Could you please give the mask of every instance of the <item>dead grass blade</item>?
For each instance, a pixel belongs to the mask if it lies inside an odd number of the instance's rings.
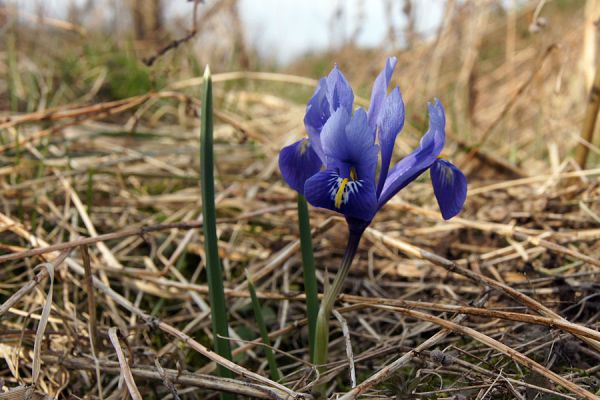
[[[111,327],[108,331],[108,335],[111,342],[115,350],[117,355],[121,373],[121,377],[125,382],[127,386],[129,393],[133,400],[142,400],[142,396],[138,389],[130,369],[129,363],[122,349],[117,336],[117,327]]]
[[[377,231],[372,228],[367,228],[366,233],[373,238],[394,247],[408,255],[414,257],[427,260],[446,269],[450,272],[456,273],[466,277],[479,284],[490,287],[505,293],[520,303],[526,306],[535,312],[552,319],[561,320],[565,320],[555,312],[528,296],[503,283],[471,270],[466,269],[461,267],[449,260],[400,240],[396,239]],[[600,341],[594,340],[587,337],[577,335],[584,341],[596,349],[600,349]]]
[[[481,333],[474,329],[424,313],[399,307],[378,306],[378,308],[394,310],[406,316],[415,318],[433,323],[451,331],[459,334],[468,336],[504,354],[513,360],[526,367],[536,372],[557,384],[567,389],[578,396],[583,399],[594,400],[600,399],[599,397],[557,374],[527,357],[521,353],[486,335]],[[347,400],[356,398],[360,393],[356,388],[340,398],[340,400]],[[382,373],[381,375],[387,376],[387,373]]]

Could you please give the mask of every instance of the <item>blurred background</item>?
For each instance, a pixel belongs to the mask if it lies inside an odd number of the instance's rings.
[[[90,99],[120,99],[177,86],[172,83],[199,76],[205,64],[210,64],[214,73],[230,71],[274,71],[316,79],[328,72],[337,62],[361,96],[368,98],[371,82],[387,56],[396,55],[400,61],[394,84],[399,84],[408,107],[409,117],[416,112],[419,118],[410,118],[418,127],[426,102],[437,95],[445,104],[458,145],[494,148],[493,157],[509,162],[505,169],[546,157],[550,145],[562,144],[556,151],[562,160],[577,143],[577,133],[584,109],[586,93],[591,84],[595,64],[598,6],[595,0],[526,1],[522,0],[445,1],[441,0],[261,1],[242,0],[196,1],[133,0],[123,1],[99,0],[3,1],[0,10],[2,60],[0,66],[0,109],[23,112]],[[310,84],[282,88],[275,84],[275,92],[301,104],[310,96]],[[274,86],[251,82],[267,91]]]
[[[339,48],[351,42],[360,47],[378,47],[387,41],[386,48],[391,49],[406,47],[407,41],[403,31],[410,28],[423,37],[431,37],[441,22],[443,7],[443,0],[401,1],[378,0],[370,2],[360,0],[344,1],[335,0],[325,1],[314,0],[281,2],[270,0],[258,2],[249,0],[221,1],[203,1],[198,13],[203,22],[208,25],[200,29],[205,34],[211,31],[219,37],[223,47],[235,37],[245,49],[249,50],[263,61],[286,65],[304,55]],[[14,4],[15,8],[31,14],[56,18],[83,25],[89,29],[106,33],[115,33],[140,40],[153,40],[165,42],[176,34],[185,35],[186,25],[190,25],[190,16],[193,11],[193,1],[167,1],[161,0],[129,1],[111,1],[63,0],[41,1],[28,0]]]

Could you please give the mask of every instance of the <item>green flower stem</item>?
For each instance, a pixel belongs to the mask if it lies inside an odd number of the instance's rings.
[[[216,214],[214,181],[213,150],[213,120],[212,97],[212,84],[210,70],[207,65],[204,75],[204,85],[202,102],[201,125],[201,135],[200,152],[203,226],[205,246],[205,261],[209,291],[209,296],[211,308],[211,320],[214,339],[215,352],[228,360],[232,360],[232,354],[228,338],[228,316],[225,298],[221,265],[218,253],[218,242],[216,232]],[[233,377],[233,373],[224,367],[218,366],[218,374],[223,377]],[[234,395],[222,393],[220,399],[235,399]]]
[[[349,271],[361,238],[362,232],[350,231],[347,245],[340,268],[337,273],[333,283],[326,292],[320,306],[317,319],[315,338],[315,349],[313,355],[314,364],[316,364],[320,371],[324,371],[324,366],[327,362],[328,358],[329,332],[329,321],[333,306],[342,288]],[[324,386],[317,387],[317,396],[324,396]]]
[[[311,361],[314,354],[315,335],[316,329],[316,324],[319,307],[317,283],[310,225],[307,202],[304,196],[298,194],[298,215],[303,269],[304,285],[304,289],[306,297],[306,302],[308,323],[309,335],[309,348],[311,356]]]

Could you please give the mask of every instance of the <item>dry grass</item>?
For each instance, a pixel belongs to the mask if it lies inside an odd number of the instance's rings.
[[[549,24],[536,33],[528,32],[539,3],[529,3],[517,13],[503,14],[493,2],[470,2],[447,11],[441,33],[432,41],[416,41],[410,51],[392,52],[400,58],[396,78],[407,104],[407,125],[397,144],[396,158],[408,153],[425,129],[425,101],[438,95],[449,114],[447,156],[469,171],[470,191],[466,207],[460,217],[444,223],[438,215],[428,178],[416,181],[380,212],[363,240],[333,320],[329,369],[319,377],[309,361],[294,194],[282,181],[277,170],[277,150],[303,134],[304,104],[316,80],[336,60],[358,91],[358,104],[368,97],[369,85],[390,50],[362,50],[349,45],[333,53],[300,62],[283,73],[232,72],[212,58],[215,82],[218,233],[231,315],[233,364],[210,352],[211,335],[203,256],[200,213],[197,100],[201,81],[194,72],[190,42],[166,53],[150,68],[121,66],[130,77],[144,70],[156,86],[125,98],[110,97],[111,70],[82,55],[75,68],[88,74],[68,84],[55,64],[66,61],[53,51],[43,55],[22,27],[11,27],[0,61],[0,102],[6,111],[0,117],[0,333],[0,374],[1,398],[24,398],[32,392],[53,397],[124,398],[207,398],[222,390],[260,398],[308,397],[317,379],[326,380],[334,394],[370,398],[440,398],[595,399],[600,390],[600,247],[600,222],[598,149],[591,144],[590,169],[580,170],[572,159],[586,104],[586,84],[580,63],[585,33],[583,2],[552,2],[540,11]],[[345,241],[345,222],[326,211],[311,209],[315,252],[321,285],[337,269]],[[282,383],[269,380],[247,292],[244,270],[248,268],[258,289],[283,377]],[[72,26],[51,20],[42,43],[85,43],[89,39]],[[229,366],[237,375],[231,380],[211,376],[217,362]]]

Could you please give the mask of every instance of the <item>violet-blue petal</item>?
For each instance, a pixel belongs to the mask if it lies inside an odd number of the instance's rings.
[[[329,117],[330,113],[329,105],[326,94],[327,88],[327,82],[326,78],[321,78],[318,83],[317,87],[307,104],[307,110],[304,119],[305,127],[318,133],[321,131],[322,127]]]
[[[396,57],[391,57],[387,59],[385,66],[376,79],[373,85],[371,94],[370,105],[368,112],[368,120],[371,127],[375,128],[380,110],[386,96],[389,83],[397,62]]]
[[[328,168],[336,168],[343,178],[349,177],[351,168],[354,168],[360,179],[365,179],[374,182],[378,158],[378,147],[374,142],[374,137],[368,124],[365,110],[361,108],[357,109],[353,116],[349,115],[344,108],[339,108],[331,117],[324,126],[321,135],[321,140]]]
[[[429,121],[429,128],[420,143],[420,148],[432,147],[432,152],[436,154],[436,158],[441,152],[445,144],[445,115],[443,107],[440,101],[436,98],[433,103],[428,103]]]
[[[437,159],[430,168],[430,172],[435,195],[443,217],[446,221],[456,215],[462,210],[467,194],[467,181],[465,175],[455,166],[448,161],[441,159]]]
[[[347,112],[351,113],[354,100],[354,95],[351,87],[344,76],[336,65],[332,70],[326,79],[327,87],[326,94],[330,109],[331,114],[341,107],[345,108]]]
[[[331,158],[338,159],[344,159],[339,155],[347,155],[350,151],[348,142],[346,139],[346,127],[349,123],[352,117],[350,113],[344,108],[338,108],[330,117],[324,125],[320,135],[321,144],[326,158],[327,164],[329,164],[328,160]]]
[[[321,160],[313,149],[313,145],[309,139],[303,139],[281,149],[279,156],[279,168],[284,179],[292,189],[296,190],[300,194],[304,194],[304,186],[307,179],[319,172],[322,165]]]
[[[415,179],[423,172],[433,164],[441,152],[445,142],[445,117],[443,107],[437,98],[434,104],[429,104],[429,129],[422,139],[418,148],[398,162],[390,171],[385,181],[378,202],[380,208],[400,190]]]
[[[304,194],[309,203],[316,207],[324,208],[341,213],[349,218],[365,221],[371,221],[377,210],[377,200],[375,192],[375,187],[372,181],[358,179],[357,181],[347,180],[344,185],[344,180],[335,170],[325,170],[317,173],[307,180],[304,189]],[[340,192],[340,185],[344,186]]]
[[[396,87],[384,100],[377,122],[379,142],[381,149],[381,168],[377,190],[377,193],[380,194],[384,183],[388,173],[393,152],[396,138],[398,134],[402,129],[404,124],[405,113],[404,104],[398,87]]]
[[[304,119],[304,123],[309,137],[311,139],[314,151],[318,154],[320,158],[324,161],[324,155],[321,147],[319,135],[323,126],[330,116],[330,107],[327,98],[327,78],[321,78],[316,89],[308,103]]]
[[[374,130],[368,125],[367,114],[363,107],[359,107],[354,113],[345,130],[345,139],[348,144],[349,150],[347,154],[340,154],[340,158],[345,158],[359,162],[368,157],[370,152],[376,147]]]

